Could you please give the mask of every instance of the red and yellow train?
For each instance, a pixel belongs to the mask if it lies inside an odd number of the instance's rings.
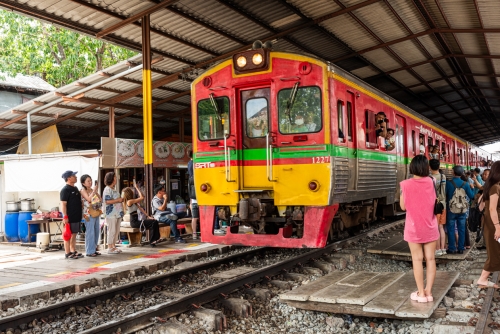
[[[448,175],[455,164],[473,167],[480,165],[491,156],[343,70],[326,62],[308,56],[258,49],[240,53],[208,70],[192,83],[194,169],[198,203],[200,208],[202,240],[210,243],[299,248],[325,246],[328,238],[340,231],[373,221],[378,208],[388,215],[394,215],[398,210],[399,182],[407,178],[409,162],[417,153],[429,154],[429,145],[438,145],[442,167]],[[217,217],[230,223],[225,234],[214,234],[214,222]],[[245,234],[240,226],[252,227]]]

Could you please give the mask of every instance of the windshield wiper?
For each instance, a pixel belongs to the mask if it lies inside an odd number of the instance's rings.
[[[218,120],[222,120],[221,113],[216,102],[214,98],[214,94],[212,93],[210,93],[209,97],[212,105],[215,110],[215,113]]]
[[[298,88],[299,82],[296,82],[293,87],[291,92],[290,97],[287,102],[287,105],[285,111],[285,116],[287,116],[290,124],[292,124],[291,116],[290,111],[295,101],[296,95]]]

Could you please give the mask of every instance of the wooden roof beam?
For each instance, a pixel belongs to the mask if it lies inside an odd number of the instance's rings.
[[[107,28],[102,30],[95,35],[99,39],[120,29],[127,25],[132,23],[138,20],[147,15],[149,15],[157,11],[173,4],[179,0],[165,0],[155,5],[132,16],[122,21]]]

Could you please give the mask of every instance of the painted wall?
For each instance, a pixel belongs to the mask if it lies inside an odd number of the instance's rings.
[[[37,95],[33,95],[17,93],[6,91],[0,91],[0,112],[8,110],[30,100],[34,99]]]

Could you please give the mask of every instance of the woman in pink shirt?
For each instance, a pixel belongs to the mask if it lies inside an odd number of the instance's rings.
[[[435,250],[436,245],[435,241],[439,238],[439,233],[437,220],[434,214],[434,205],[436,198],[433,179],[429,175],[429,166],[427,158],[422,155],[417,155],[412,159],[409,169],[410,174],[413,174],[413,178],[400,182],[401,191],[400,200],[400,205],[402,209],[407,211],[405,225],[404,236],[404,240],[408,242],[412,257],[414,275],[418,291],[411,294],[411,299],[420,302],[434,301],[431,292],[436,273]],[[426,286],[424,289],[423,264],[424,253],[425,255],[427,272],[426,276]]]

